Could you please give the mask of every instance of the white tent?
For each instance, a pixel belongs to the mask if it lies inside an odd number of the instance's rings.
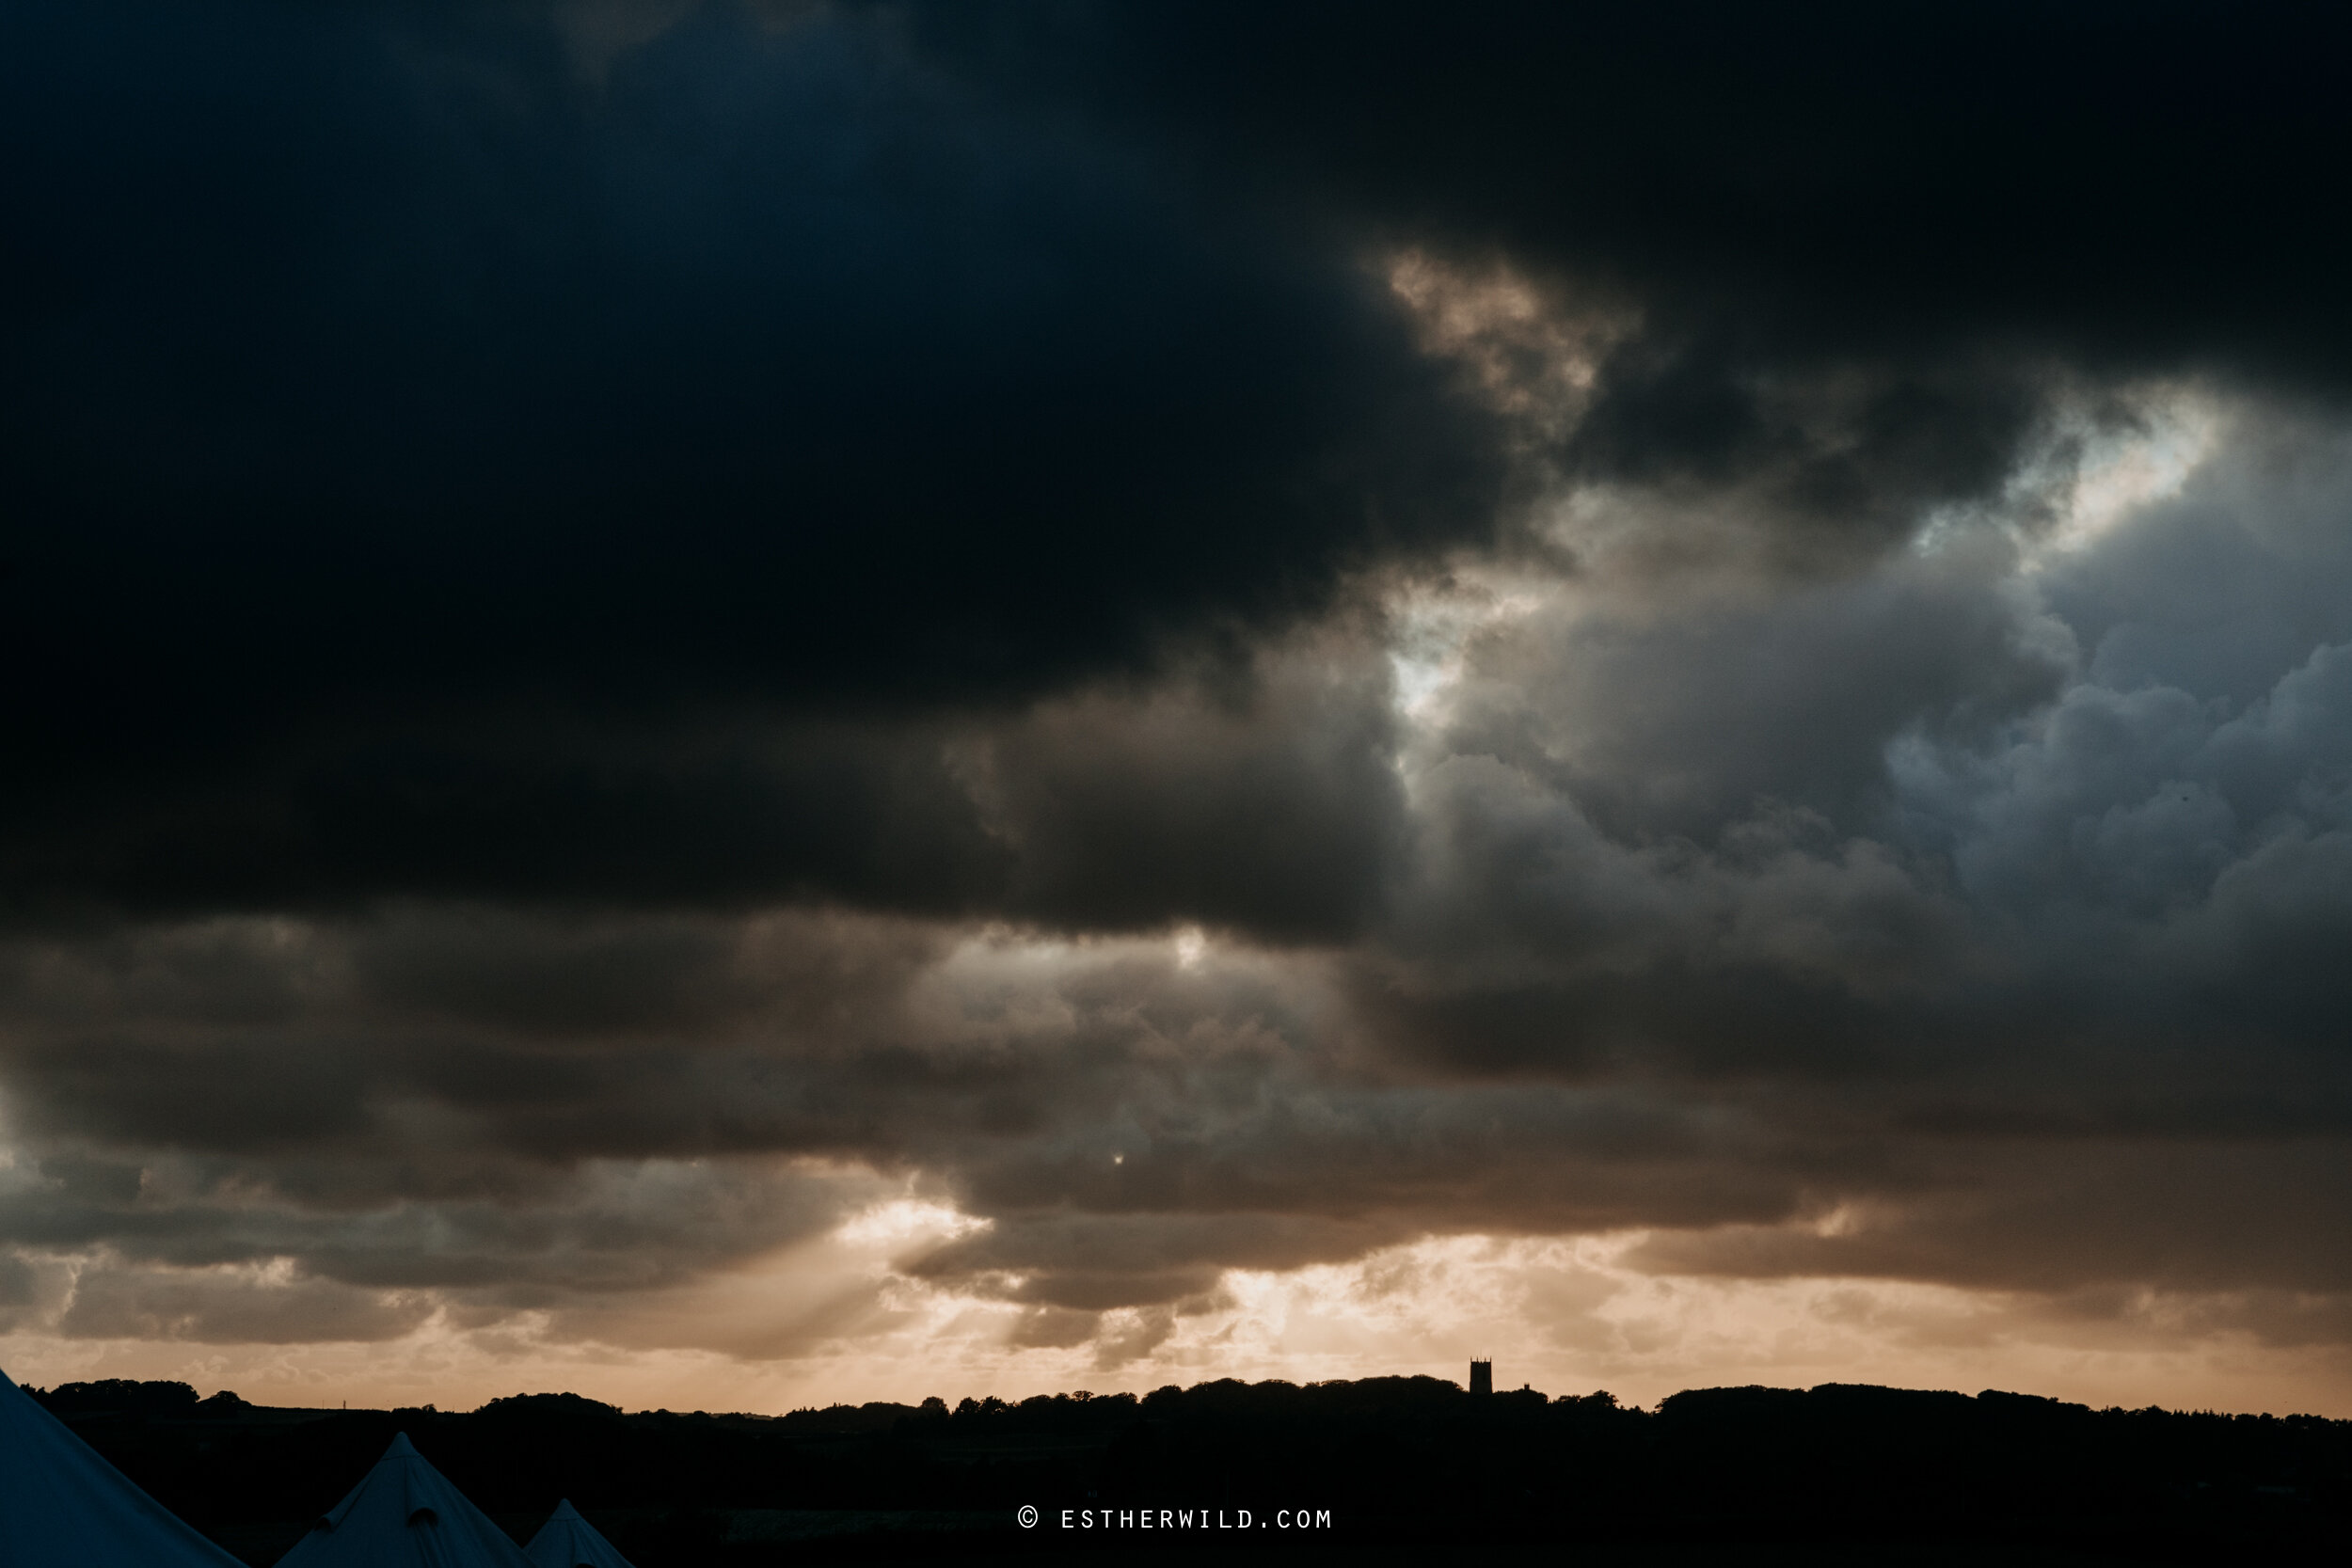
[[[235,1560],[152,1499],[0,1372],[0,1563],[83,1568],[242,1568]]]
[[[554,1513],[530,1543],[526,1553],[536,1568],[633,1568],[624,1557],[565,1500],[561,1501]]]
[[[531,1561],[512,1540],[422,1457],[402,1433],[355,1489],[326,1515],[279,1561],[278,1568],[532,1568]]]

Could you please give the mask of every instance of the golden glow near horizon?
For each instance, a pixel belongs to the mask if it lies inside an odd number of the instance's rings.
[[[823,1237],[743,1269],[651,1295],[613,1312],[525,1313],[483,1328],[440,1310],[411,1333],[381,1343],[202,1345],[155,1338],[72,1341],[37,1334],[0,1335],[0,1357],[21,1384],[107,1377],[175,1378],[267,1403],[471,1406],[513,1392],[568,1390],[628,1407],[779,1412],[815,1404],[1150,1388],[1225,1377],[1300,1382],[1416,1373],[1459,1380],[1469,1356],[1492,1352],[1502,1382],[1559,1394],[1604,1389],[1644,1405],[1685,1387],[1862,1382],[1925,1387],[2021,1389],[2097,1405],[2147,1403],[2153,1387],[2172,1406],[2352,1416],[2352,1365],[2336,1346],[2265,1342],[2240,1332],[2198,1332],[2199,1299],[2143,1295],[2124,1305],[2065,1307],[2006,1292],[1853,1278],[1732,1279],[1645,1271],[1638,1260],[1647,1231],[1569,1239],[1454,1235],[1379,1249],[1353,1262],[1281,1271],[1227,1270],[1205,1303],[1109,1311],[1082,1344],[1037,1333],[1041,1310],[995,1296],[961,1293],[906,1275],[894,1266],[986,1224],[934,1201],[896,1196],[858,1212]],[[266,1291],[294,1284],[284,1269],[243,1270],[247,1287]]]

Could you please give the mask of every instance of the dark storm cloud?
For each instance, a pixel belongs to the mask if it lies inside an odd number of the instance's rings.
[[[1104,870],[1129,826],[1087,811],[1012,876],[920,735],[872,732],[867,710],[1015,702],[1156,661],[1169,637],[1233,637],[1325,606],[1343,575],[1491,534],[1516,438],[1413,340],[1366,260],[1402,244],[1603,291],[1630,323],[1598,359],[1586,416],[1538,442],[1545,473],[1741,494],[1772,560],[1844,569],[1901,539],[1924,509],[1984,499],[2042,428],[2053,366],[2335,375],[2342,305],[2328,268],[2337,207],[2304,197],[2343,150],[2313,37],[2244,19],[1817,11],[1783,19],[1708,8],[1566,16],[1544,8],[157,8],[126,3],[11,14],[8,135],[32,152],[7,222],[6,461],[18,538],[1,591],[10,661],[41,673],[11,696],[8,829],[0,855],[14,907],[280,908],[400,895],[705,902],[828,895],[906,910],[1228,919],[1290,932],[1331,929],[1339,840],[1278,856],[1246,886],[1203,888]],[[835,728],[763,743],[776,706],[833,714]],[[1223,817],[1137,826],[1172,841]]]
[[[0,126],[35,154],[1,224],[0,438],[11,515],[0,645],[14,669],[0,800],[0,1308],[59,1334],[288,1342],[535,1311],[628,1344],[630,1302],[742,1269],[910,1192],[989,1223],[898,1261],[912,1278],[1022,1307],[1019,1343],[1147,1352],[1232,1268],[1292,1269],[1433,1234],[1659,1229],[1649,1264],[1728,1275],[1872,1275],[2040,1293],[2090,1316],[2135,1291],[2212,1293],[2273,1335],[2339,1333],[2352,1115],[2352,548],[2341,204],[2324,199],[2347,139],[2324,40],[2184,11],[1905,13],[1226,8],[21,8],[0,23]]]
[[[2352,147],[2326,64],[2346,42],[2338,20],[2273,8],[1820,6],[1791,13],[1707,3],[1642,7],[1192,6],[912,8],[926,42],[978,80],[1018,85],[1182,161],[1201,181],[1370,241],[1486,258],[1608,296],[1641,318],[1600,359],[1588,417],[1547,443],[1552,462],[1583,481],[1747,487],[1751,509],[1775,518],[1767,553],[1803,571],[1849,564],[1901,541],[1924,511],[1994,494],[2032,436],[2054,375],[2070,367],[2107,377],[2195,371],[2291,384],[2338,400],[2352,383],[2352,313],[2330,262],[2348,234],[2341,206],[2317,198]]]
[[[2331,261],[2347,224],[2340,206],[2319,199],[2352,135],[2331,85],[2342,24],[2305,9],[2114,6],[1811,7],[1793,12],[1709,3],[1613,8],[1175,5],[915,8],[935,46],[985,78],[1063,98],[1140,135],[1164,134],[1216,177],[1317,202],[1372,229],[1447,233],[1619,282],[1677,330],[1639,343],[1625,367],[1651,437],[1626,450],[1637,464],[1666,449],[1723,454],[1756,434],[1755,393],[1736,372],[2041,345],[2129,369],[2176,368],[2190,356],[2341,380],[2352,368],[2352,319]],[[1997,479],[2000,443],[1963,385],[1939,399],[1921,386],[1873,398],[1871,455],[1915,447],[1917,494],[1976,487]]]
[[[869,739],[795,736],[783,755],[743,755],[742,712],[1021,700],[1089,673],[1148,665],[1164,636],[1240,630],[1326,604],[1342,569],[1487,531],[1496,473],[1484,423],[1350,259],[1225,221],[1214,202],[1143,159],[925,67],[882,21],[848,10],[772,24],[736,8],[701,8],[587,76],[549,19],[501,8],[116,6],[20,9],[8,22],[8,136],[40,152],[9,210],[5,456],[18,535],[5,589],[8,657],[42,674],[11,696],[9,798],[11,895],[196,907],[407,891],[692,899],[831,890],[908,907],[957,905],[989,883],[987,855],[932,767]]]
[[[1359,631],[1299,648],[1274,644],[1191,661],[1152,684],[1090,684],[1013,714],[829,721],[747,710],[604,722],[508,704],[505,713],[361,730],[344,720],[283,754],[240,757],[31,805],[0,854],[20,914],[65,918],[108,902],[172,909],[333,908],[394,895],[737,909],[782,900],[835,900],[934,915],[992,912],[1077,927],[1155,927],[1177,915],[1254,928],[1287,940],[1345,934],[1375,906],[1400,832],[1386,665]]]

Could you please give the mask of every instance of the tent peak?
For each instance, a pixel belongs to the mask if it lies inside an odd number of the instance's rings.
[[[533,1568],[522,1549],[426,1459],[404,1432],[394,1437],[385,1453],[326,1518],[280,1560],[279,1568]]]
[[[564,1498],[531,1542],[525,1552],[533,1568],[632,1568],[628,1561]]]

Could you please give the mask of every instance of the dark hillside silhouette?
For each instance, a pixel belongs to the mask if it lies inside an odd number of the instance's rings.
[[[1944,1543],[1989,1560],[2029,1546],[2154,1561],[2342,1549],[2352,1523],[2352,1421],[2105,1409],[2010,1393],[1963,1394],[1832,1385],[1805,1391],[1751,1387],[1685,1391],[1645,1413],[1602,1393],[1552,1398],[1526,1389],[1478,1396],[1429,1376],[1304,1385],[1222,1381],[1148,1393],[843,1405],[774,1417],[623,1411],[573,1394],[516,1395],[470,1412],[278,1410],[171,1384],[79,1384],[34,1393],[161,1500],[253,1562],[266,1562],[354,1483],[398,1430],[509,1531],[525,1537],[564,1495],[644,1568],[896,1559],[973,1551],[1338,1549],[1406,1552],[1447,1543]],[[1061,1511],[1163,1509],[1252,1513],[1250,1534],[1060,1528]],[[1279,1509],[1330,1510],[1329,1529],[1284,1536],[1263,1524]],[[1034,1530],[1012,1522],[1024,1503],[1044,1515]]]

